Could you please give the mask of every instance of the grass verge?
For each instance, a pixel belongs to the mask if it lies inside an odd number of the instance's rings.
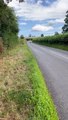
[[[63,50],[68,51],[68,45],[63,45],[59,44],[61,45],[57,44],[43,44],[39,43],[40,45],[51,47]],[[38,44],[38,43],[37,43],[37,44]]]
[[[68,45],[47,45],[50,47],[57,48],[63,50],[68,51]]]
[[[0,56],[0,119],[7,120],[58,120],[58,118],[56,110],[52,100],[49,94],[43,78],[41,73],[35,60],[28,48],[25,44],[20,44],[15,48],[12,50],[11,50],[5,55]]]

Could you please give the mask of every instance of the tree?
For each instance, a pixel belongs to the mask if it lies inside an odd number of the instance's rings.
[[[41,37],[44,37],[44,34],[41,34]]]
[[[55,32],[55,35],[59,35],[59,33],[57,32]]]
[[[20,39],[24,39],[24,36],[22,35],[21,34]]]
[[[66,17],[64,21],[65,21],[65,23],[63,27],[62,28],[63,31],[61,32],[66,33],[68,32],[68,10],[66,13]]]
[[[33,35],[29,34],[29,38],[30,37]]]
[[[17,44],[17,40],[18,26],[17,19],[15,15],[13,10],[6,5],[3,1],[4,0],[0,0],[0,35],[3,39],[4,43],[3,41],[4,45],[6,45],[8,47],[12,46],[13,43],[13,46],[16,42]]]
[[[0,8],[3,4],[4,6],[4,1],[2,0],[0,0]]]

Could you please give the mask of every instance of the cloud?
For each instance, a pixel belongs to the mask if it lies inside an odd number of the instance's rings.
[[[42,0],[38,0],[37,3],[39,5],[43,3],[43,1]]]
[[[65,17],[65,14],[68,8],[68,0],[58,0],[54,2],[49,6],[44,6],[36,3],[34,4],[29,4],[27,1],[20,3],[18,1],[14,0],[11,0],[13,1],[8,4],[8,5],[12,7],[14,7],[16,15],[19,16],[23,17],[25,20],[39,20],[54,19],[60,19]],[[42,2],[43,1],[39,0],[38,3]]]
[[[60,18],[62,19],[56,19],[55,22],[58,23],[64,23],[64,18]]]
[[[34,31],[44,31],[42,32],[46,31],[53,30],[53,27],[49,26],[47,26],[38,24],[32,27],[33,32]]]
[[[49,20],[48,22],[48,26],[53,26],[55,24],[60,23],[64,23],[64,18],[59,18],[61,19],[57,19]]]
[[[22,25],[26,25],[28,23],[24,22],[20,22],[19,24]]]
[[[50,4],[50,1],[48,0],[45,1],[47,2],[45,3]]]

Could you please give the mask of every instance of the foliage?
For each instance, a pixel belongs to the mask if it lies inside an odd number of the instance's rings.
[[[0,36],[3,37],[4,45],[6,45],[6,47],[12,47],[12,45],[18,43],[14,41],[18,41],[14,39],[17,39],[18,28],[17,19],[15,15],[13,10],[6,5],[3,1],[4,0],[1,0],[0,3]],[[14,44],[11,44],[12,43]]]
[[[21,34],[20,39],[24,39],[24,36],[22,35]]]
[[[45,45],[48,44],[53,45],[51,44],[64,45],[68,45],[68,34],[59,34],[61,35],[56,35],[43,37],[33,38],[32,41],[37,43]]]
[[[41,37],[44,37],[44,34],[41,34]]]
[[[55,32],[55,35],[59,35],[59,33],[57,32]]]
[[[62,26],[63,33],[64,33],[68,32],[68,10],[66,13],[66,17],[64,21],[65,21],[65,23],[63,27]]]

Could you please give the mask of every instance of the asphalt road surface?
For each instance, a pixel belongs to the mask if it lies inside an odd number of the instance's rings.
[[[61,50],[53,48],[47,47],[46,47],[39,45],[33,43],[27,42],[28,45],[31,50],[36,58],[39,66],[41,70],[46,81],[46,83],[50,92],[56,107],[58,112],[59,118],[61,120],[68,120],[68,52],[66,51]]]

